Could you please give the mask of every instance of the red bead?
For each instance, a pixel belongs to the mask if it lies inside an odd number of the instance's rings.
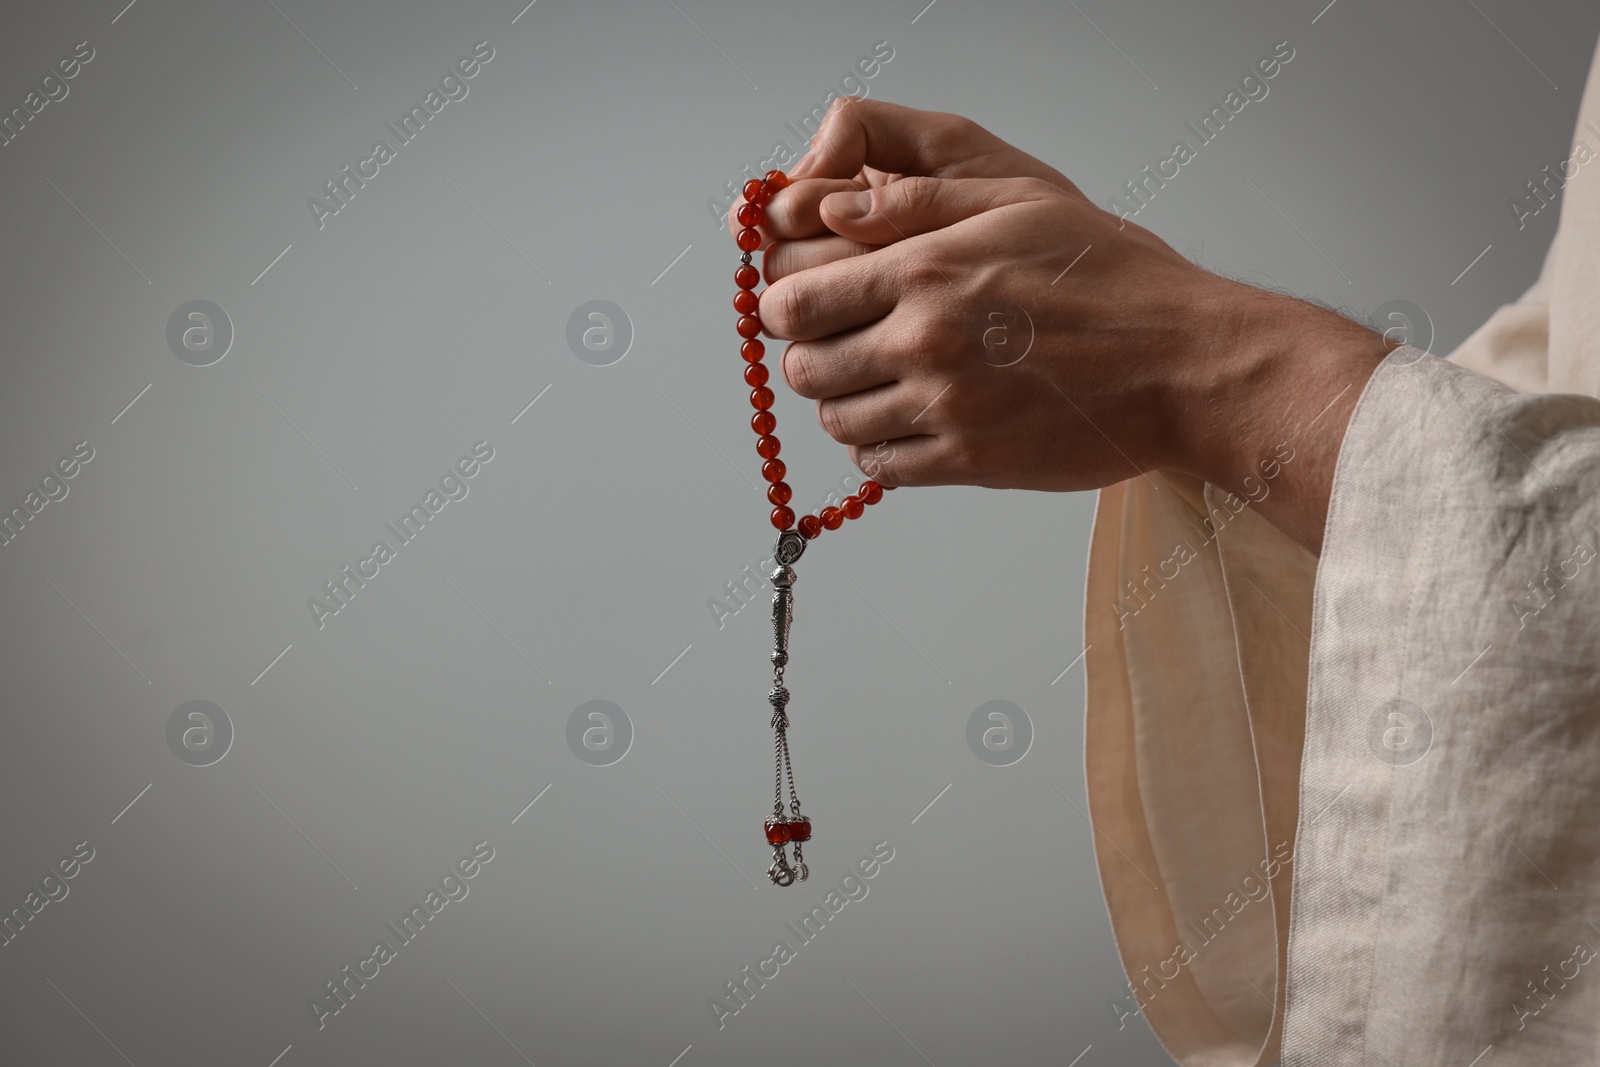
[[[740,348],[741,356],[748,362],[758,362],[764,357],[764,344],[759,340],[752,338],[743,341]]]
[[[747,314],[739,317],[736,323],[736,331],[741,337],[753,340],[763,327],[758,317]]]
[[[743,227],[756,227],[766,221],[766,212],[760,204],[746,202],[739,207],[736,212],[736,219]]]
[[[816,515],[807,514],[798,520],[798,530],[806,540],[814,539],[819,536],[823,529],[821,521]]]
[[[764,463],[761,471],[764,479],[771,483],[777,483],[784,480],[786,473],[786,466],[781,459],[769,459]]]
[[[853,494],[844,498],[840,507],[846,518],[853,520],[861,517],[864,511],[864,507],[860,499]]]
[[[769,844],[776,846],[780,846],[789,842],[789,824],[781,819],[769,818],[763,824],[766,838]]]
[[[750,399],[753,406],[759,410],[769,410],[774,400],[773,390],[765,386],[757,386],[751,390]]]
[[[733,308],[742,315],[754,314],[758,310],[759,300],[755,293],[747,289],[741,289],[736,291],[733,301]]]
[[[759,435],[764,435],[769,433],[775,428],[776,418],[770,411],[762,410],[757,412],[752,416],[751,423],[752,429]]]
[[[737,286],[743,289],[752,289],[760,282],[760,271],[752,265],[746,264],[740,266],[736,271],[734,277]]]
[[[761,247],[762,239],[758,230],[747,227],[740,230],[736,236],[736,245],[742,251],[756,251]]]
[[[883,487],[874,481],[869,480],[862,483],[856,495],[861,499],[864,504],[871,505],[878,503],[882,499]]]
[[[768,189],[772,192],[780,191],[791,183],[788,177],[782,170],[773,169],[765,173],[764,180]]]
[[[751,178],[742,186],[742,196],[748,203],[764,203],[767,197],[767,187],[762,179]]]
[[[787,505],[792,498],[792,491],[790,486],[785,482],[780,481],[769,486],[767,494],[769,501],[775,505]]]
[[[824,507],[820,515],[820,520],[824,528],[831,530],[837,529],[843,524],[844,516],[838,507]]]
[[[764,385],[768,380],[769,372],[764,363],[758,363],[747,364],[744,373],[744,379],[747,384],[753,387]]]
[[[800,816],[799,818],[791,817],[787,824],[790,842],[805,842],[811,838],[811,825],[808,817]]]
[[[770,516],[773,527],[781,531],[786,530],[794,524],[795,518],[793,510],[786,506],[780,505],[773,508]]]
[[[777,456],[782,448],[779,439],[771,435],[764,435],[757,439],[757,452],[763,459],[771,459]]]

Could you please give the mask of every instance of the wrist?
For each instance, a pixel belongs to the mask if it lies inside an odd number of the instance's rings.
[[[1346,427],[1365,383],[1395,344],[1371,329],[1325,308],[1223,278],[1197,311],[1217,324],[1186,362],[1178,395],[1171,466],[1249,500],[1267,519],[1312,551],[1319,551],[1335,465]]]

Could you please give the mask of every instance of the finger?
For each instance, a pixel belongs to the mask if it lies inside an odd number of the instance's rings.
[[[1061,173],[1017,149],[969,119],[950,113],[920,110],[881,101],[846,96],[833,103],[805,156],[790,169],[789,178],[853,178],[865,168],[911,176],[954,177],[1038,177],[1081,195],[1076,186]]]
[[[818,424],[836,441],[850,445],[865,445],[906,436],[935,434],[932,420],[923,417],[940,395],[940,389],[930,380],[923,379],[916,381],[898,381],[817,401]]]
[[[866,477],[887,488],[921,485],[944,484],[936,475],[946,448],[945,439],[931,434],[921,433],[879,441],[868,445],[850,445],[851,460]]]
[[[891,382],[879,386],[817,401],[816,406],[817,421],[824,431],[837,442],[848,445],[868,445],[916,431],[908,426],[910,418],[915,412],[903,413],[907,388],[903,383]]]
[[[819,340],[793,342],[785,347],[778,366],[784,380],[797,395],[819,401],[837,398],[894,384],[907,368],[907,363],[896,358],[899,350],[892,340],[890,327],[881,321],[870,326]]]
[[[829,231],[817,212],[821,200],[832,192],[863,188],[864,182],[845,179],[794,180],[765,203],[760,214],[765,218],[757,226],[764,238],[764,244],[770,241],[814,237]],[[741,194],[731,205],[725,217],[731,234],[735,235],[745,226],[736,216],[745,202]]]
[[[821,202],[822,217],[832,231],[865,244],[885,245],[913,236],[937,230],[998,207],[1064,196],[1060,188],[1037,178],[959,178],[908,177],[883,187],[862,191],[834,191]]]
[[[830,234],[825,237],[815,237],[802,240],[780,240],[770,245],[764,252],[762,258],[762,273],[768,285],[800,271],[875,251],[880,246],[867,244]]]
[[[763,232],[772,240],[789,240],[813,237],[828,233],[828,228],[819,215],[819,206],[822,200],[832,193],[860,189],[865,183],[851,179],[829,179],[794,180],[764,205],[766,220],[762,227]]]
[[[868,166],[884,171],[913,175],[936,175],[960,160],[947,149],[956,137],[975,141],[974,147],[999,147],[1002,143],[972,122],[954,114],[916,109],[877,100],[842,97],[831,106],[807,153],[790,169],[789,178],[851,178]]]
[[[889,254],[891,250],[883,250],[830,263],[782,278],[767,287],[760,295],[757,315],[768,337],[789,340],[812,340],[864,326],[884,317],[899,303],[899,270],[874,257]]]

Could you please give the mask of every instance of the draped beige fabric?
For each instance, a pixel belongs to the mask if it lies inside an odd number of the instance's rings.
[[[1367,383],[1343,438],[1320,560],[1289,540],[1237,498],[1185,477],[1155,472],[1102,490],[1096,511],[1086,592],[1087,782],[1101,880],[1130,989],[1110,1006],[1125,1026],[1143,1016],[1183,1067],[1397,1065],[1443,1067],[1600,1064],[1600,400],[1600,157],[1574,173],[1561,192],[1561,221],[1538,283],[1496,313],[1446,360],[1405,347],[1392,354]],[[1574,139],[1600,154],[1600,53],[1596,53]],[[1294,463],[1296,430],[1291,427],[1263,470]]]

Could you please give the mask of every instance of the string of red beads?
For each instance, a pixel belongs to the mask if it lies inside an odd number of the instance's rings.
[[[885,491],[894,489],[869,479],[837,506],[824,507],[819,513],[801,516],[797,523],[794,511],[788,506],[792,498],[792,488],[785,482],[786,466],[778,457],[782,445],[773,432],[777,421],[771,410],[775,394],[766,384],[770,374],[762,361],[766,350],[760,339],[759,296],[754,290],[761,279],[759,270],[750,264],[750,254],[760,248],[763,239],[757,228],[766,221],[765,206],[774,194],[789,184],[789,178],[779,170],[769,170],[763,178],[747,180],[742,190],[743,201],[734,215],[741,226],[734,241],[744,255],[734,277],[737,288],[733,303],[737,316],[736,331],[743,340],[739,350],[745,363],[744,380],[751,387],[750,401],[755,411],[750,423],[757,436],[757,454],[763,459],[762,476],[769,484],[766,497],[773,506],[769,520],[780,532],[797,526],[803,538],[813,540],[825,530],[838,529],[846,519],[860,519],[867,505],[878,504]]]

